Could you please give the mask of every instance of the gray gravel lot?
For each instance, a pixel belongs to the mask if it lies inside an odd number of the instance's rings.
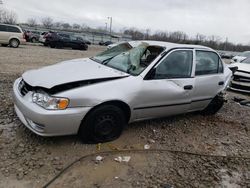
[[[25,71],[66,60],[91,56],[106,48],[91,45],[88,51],[83,51],[63,49],[52,49],[41,46],[26,45],[16,49],[0,47],[0,97],[1,101],[0,116],[0,187],[41,187],[73,161],[84,155],[89,154],[93,155],[78,162],[70,168],[51,185],[51,187],[171,187],[171,185],[175,187],[250,187],[250,108],[239,105],[232,100],[234,96],[250,97],[228,91],[228,101],[216,116],[203,116],[197,113],[135,123],[128,126],[121,137],[115,141],[97,146],[82,144],[77,136],[45,138],[35,135],[23,126],[14,113],[11,94],[13,81]],[[134,149],[143,149],[145,144],[149,144],[152,149],[162,149],[175,150],[205,155],[196,155],[186,153],[157,151],[153,152],[129,152],[103,155],[104,159],[100,162],[95,162],[96,152],[113,150]],[[131,160],[127,163],[117,163],[113,157],[131,155]],[[214,158],[206,155],[216,155]]]

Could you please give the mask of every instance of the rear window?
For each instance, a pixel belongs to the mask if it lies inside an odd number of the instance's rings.
[[[7,31],[7,27],[4,25],[0,25],[0,31],[5,32]]]
[[[12,26],[7,26],[7,28],[8,32],[21,33],[20,29],[16,27]]]

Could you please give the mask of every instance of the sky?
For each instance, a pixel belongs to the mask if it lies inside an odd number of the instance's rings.
[[[143,30],[150,29],[151,33],[158,31],[182,31],[192,37],[199,33],[209,36],[213,35],[218,36],[224,41],[227,37],[230,42],[245,44],[250,44],[250,0],[168,0],[93,0],[69,0],[71,1],[61,0],[2,0],[4,4],[2,6],[17,13],[19,22],[25,22],[29,18],[34,18],[39,22],[44,17],[50,16],[55,22],[58,21],[73,23],[85,24],[91,27],[105,27],[105,22],[109,23],[108,17],[113,17],[113,30],[118,31],[124,28],[135,27]]]

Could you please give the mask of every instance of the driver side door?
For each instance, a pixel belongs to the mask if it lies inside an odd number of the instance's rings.
[[[191,96],[194,82],[193,73],[194,75],[193,68],[194,60],[193,62],[194,51],[191,49],[178,49],[172,51],[164,58],[149,72],[150,76],[146,76],[142,82],[142,86],[138,95],[134,102],[135,106],[134,110],[136,115],[136,120],[156,118],[173,115],[188,112],[191,104]]]

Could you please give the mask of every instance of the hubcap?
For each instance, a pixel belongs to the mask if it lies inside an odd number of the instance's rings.
[[[12,46],[15,47],[18,45],[18,42],[15,40],[12,41]]]
[[[113,115],[109,115],[105,114],[107,115],[102,115],[97,118],[96,123],[95,131],[98,135],[105,136],[112,134],[112,133],[114,130],[116,122],[114,117]]]

